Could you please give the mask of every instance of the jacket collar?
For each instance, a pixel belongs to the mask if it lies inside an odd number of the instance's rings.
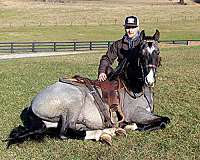
[[[140,33],[139,31],[136,36],[136,37],[131,39],[131,37],[130,39],[126,33],[123,37],[124,44],[125,43],[127,43],[129,47],[130,48],[128,49],[133,48],[139,44],[141,40]]]

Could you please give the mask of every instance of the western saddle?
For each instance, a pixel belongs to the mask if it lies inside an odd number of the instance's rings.
[[[76,84],[74,85],[80,84],[84,84],[89,90],[91,94],[92,94],[98,109],[104,122],[104,125],[107,127],[112,127],[119,124],[124,121],[125,118],[123,113],[122,110],[122,104],[120,99],[119,90],[123,88],[124,86],[120,79],[110,81],[108,80],[101,82],[97,80],[91,80],[87,78],[79,76],[80,75],[76,75],[71,79],[65,78],[61,78],[58,80],[65,83]],[[100,89],[102,93],[102,97],[101,98],[99,91],[98,93],[98,89]]]

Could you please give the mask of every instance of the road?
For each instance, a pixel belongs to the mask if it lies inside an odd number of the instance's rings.
[[[71,51],[71,52],[69,51],[67,52],[39,52],[35,53],[19,54],[0,54],[0,60],[11,59],[25,58],[38,57],[53,56],[68,55],[76,54],[89,53],[96,53],[101,51]]]

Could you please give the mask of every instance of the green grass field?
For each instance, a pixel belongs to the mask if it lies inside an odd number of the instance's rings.
[[[199,5],[189,0],[185,0],[189,5],[177,5],[177,0],[168,1],[158,0],[134,0],[134,2],[131,0],[109,0],[105,1],[101,0],[94,0],[90,1],[80,0],[65,0],[65,3],[50,3],[34,2],[30,0],[9,0],[11,1],[0,0],[0,42],[12,42],[43,41],[63,41],[106,40],[114,40],[120,38],[124,33],[123,25],[125,17],[129,15],[137,15],[140,20],[140,30],[145,29],[148,34],[152,34],[157,27],[161,32],[161,40],[188,39],[199,39],[200,35],[200,12]]]
[[[129,132],[127,138],[123,137],[115,137],[113,140],[113,146],[111,147],[98,142],[90,141],[73,140],[71,139],[62,141],[54,138],[46,137],[43,142],[26,141],[25,143],[18,145],[14,145],[8,150],[5,149],[6,144],[0,141],[0,159],[10,160],[15,159],[80,159],[170,159],[200,159],[199,155],[200,149],[199,145],[200,141],[200,127],[199,123],[200,119],[200,106],[199,108],[200,87],[199,83],[200,79],[200,58],[200,47],[177,47],[175,48],[161,48],[162,62],[162,66],[159,70],[157,83],[155,89],[155,112],[161,115],[169,116],[171,120],[170,124],[166,129],[152,132]],[[95,79],[97,74],[98,63],[102,53],[97,53],[93,54],[86,54],[66,56],[9,60],[0,61],[0,89],[0,114],[1,120],[0,124],[1,132],[1,139],[6,138],[12,128],[22,123],[19,116],[23,109],[30,103],[32,98],[42,89],[58,80],[60,76],[66,75],[70,77],[75,74],[80,74]]]
[[[120,38],[124,35],[124,30],[122,25],[108,25],[86,26],[79,25],[75,26],[41,26],[31,27],[33,26],[26,27],[4,28],[0,28],[0,37],[1,42],[18,42],[23,41],[21,42],[42,41],[80,41],[111,40],[115,40]],[[145,30],[146,34],[153,34],[157,28],[161,33],[161,40],[186,40],[191,39],[195,40],[195,39],[199,40],[200,34],[199,27],[200,29],[200,21],[194,22],[195,21],[190,21],[182,27],[182,21],[171,24],[161,23],[155,24],[147,23],[143,24],[140,28]]]

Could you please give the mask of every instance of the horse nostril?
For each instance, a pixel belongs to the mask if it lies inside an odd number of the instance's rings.
[[[154,87],[154,82],[152,82],[150,83],[149,84],[150,87]]]

